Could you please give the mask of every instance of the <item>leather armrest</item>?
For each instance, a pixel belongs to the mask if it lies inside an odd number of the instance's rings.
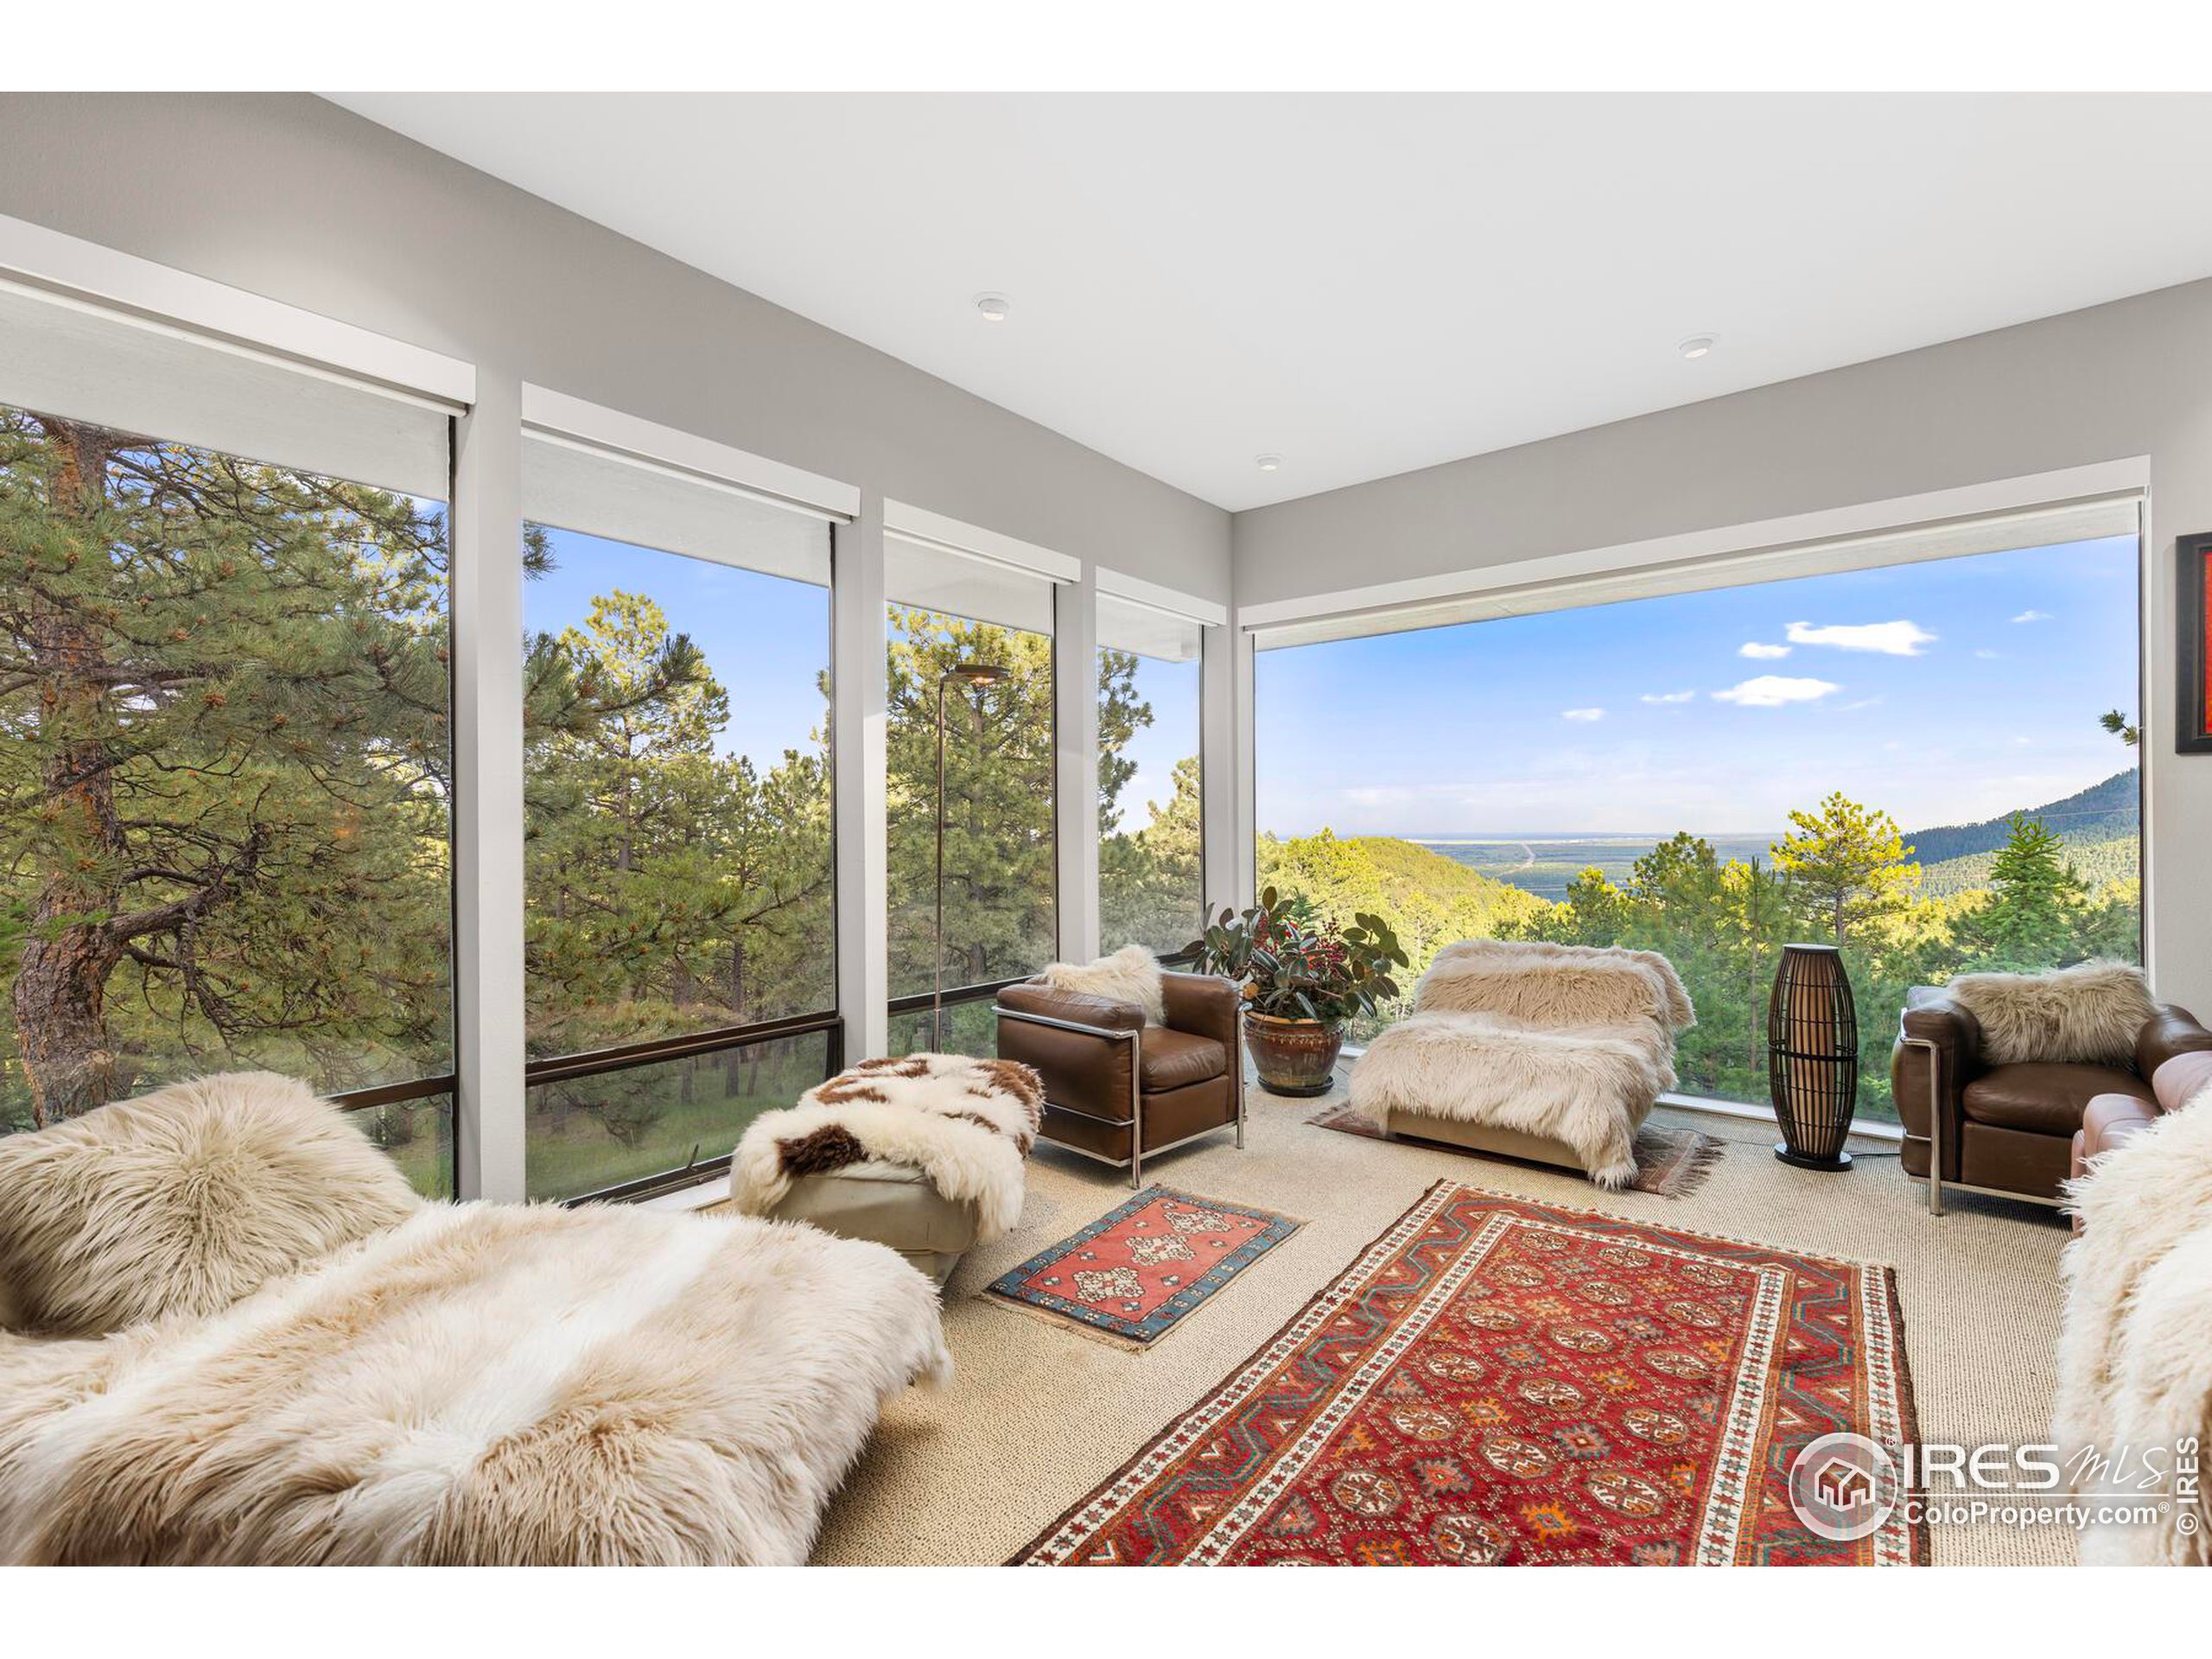
[[[1903,1035],[1933,1040],[1943,1054],[1946,1068],[1953,1072],[1960,1087],[1986,1069],[1982,1056],[1981,1034],[1977,1019],[1962,1006],[1945,996],[1939,988],[1916,987],[1908,991],[1907,1004],[1900,1019]]]
[[[2142,1027],[2136,1043],[2136,1069],[2144,1079],[2155,1081],[2158,1072],[2168,1060],[2184,1053],[2212,1050],[2212,1030],[2208,1030],[2186,1009],[2175,1005],[2160,1005],[2156,1015]]]
[[[1106,1031],[1141,1030],[1146,1023],[1144,1010],[1135,1003],[1066,991],[1033,980],[1002,988],[996,996],[999,1006]]]
[[[1128,1123],[1135,1117],[1135,1084],[1140,1074],[1139,1036],[1146,1023],[1143,1011],[1135,1004],[1063,991],[1031,981],[999,992],[996,1051],[1001,1058],[1025,1063],[1039,1073],[1049,1106],[1110,1123]],[[1014,1016],[1024,1013],[1066,1022],[1081,1029],[1038,1024]]]
[[[2160,1066],[2151,1080],[2160,1112],[2178,1112],[2212,1087],[2212,1050],[2194,1050],[2177,1054]]]
[[[1891,1062],[1893,1099],[1907,1134],[1941,1147],[1944,1171],[1955,1176],[1960,1166],[1961,1094],[1966,1084],[1983,1071],[1980,1026],[1972,1014],[1933,987],[1910,988]],[[1903,1158],[1907,1173],[1918,1176],[1927,1172],[1926,1148],[1908,1142]],[[1930,1123],[1930,1060],[1935,1065],[1936,1122]],[[1936,1052],[1905,1044],[1908,1038],[1933,1043]]]
[[[2154,1125],[2160,1116],[2156,1108],[2132,1096],[2113,1094],[2095,1096],[2087,1103],[2080,1138],[2083,1164]]]
[[[1243,1001],[1241,988],[1234,982],[1217,976],[1170,972],[1162,975],[1166,1025],[1173,1030],[1210,1039],[1222,1045],[1232,1056],[1236,1053]]]

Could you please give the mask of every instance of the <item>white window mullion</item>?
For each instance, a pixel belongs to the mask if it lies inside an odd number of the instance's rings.
[[[474,410],[456,422],[451,591],[454,647],[454,843],[458,1094],[454,1115],[457,1192],[461,1198],[520,1202],[525,1196],[523,811],[523,579],[521,563],[521,409],[518,381],[489,374],[480,376]]]
[[[1202,723],[1203,884],[1205,914],[1209,920],[1224,907],[1248,904],[1250,882],[1240,877],[1238,847],[1251,845],[1249,832],[1239,843],[1240,779],[1248,775],[1248,753],[1239,747],[1236,663],[1243,639],[1225,626],[1205,627],[1202,658]]]
[[[1090,567],[1079,581],[1059,584],[1055,589],[1053,658],[1055,671],[1056,842],[1058,879],[1057,938],[1061,960],[1089,963],[1099,955],[1099,750],[1096,584]]]
[[[884,502],[872,493],[862,497],[855,519],[836,530],[834,582],[833,754],[836,795],[836,855],[838,1006],[844,1021],[847,1064],[888,1052],[888,969],[887,781],[888,683]]]
[[[1228,676],[1232,688],[1228,715],[1233,738],[1231,747],[1234,793],[1230,826],[1232,842],[1225,860],[1231,883],[1230,893],[1212,906],[1217,910],[1225,906],[1241,908],[1254,902],[1257,894],[1255,710],[1255,645],[1252,635],[1240,627],[1230,640]]]

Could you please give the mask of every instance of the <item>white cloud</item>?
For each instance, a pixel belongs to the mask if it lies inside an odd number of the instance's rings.
[[[1987,660],[1995,660],[2000,658],[2001,653],[1991,649],[1983,648],[1975,650],[1974,655],[1978,659]]]
[[[1919,656],[1923,646],[1938,638],[1909,620],[1900,620],[1875,624],[1815,626],[1801,621],[1789,624],[1785,635],[1793,644],[1830,646],[1842,650],[1899,656]]]
[[[1881,705],[1885,700],[1880,694],[1854,700],[1837,707],[1840,712],[1848,712]]]
[[[2026,624],[2050,619],[2050,613],[2036,609],[2030,608],[2013,617],[2011,620],[2016,624]]]
[[[1593,722],[1603,719],[1605,711],[1600,707],[1573,709],[1562,711],[1561,717],[1567,720],[1580,722]]]
[[[1739,649],[1739,654],[1747,658],[1760,660],[1779,659],[1790,654],[1791,648],[1788,645],[1755,642],[1746,642]]]
[[[1714,699],[1747,708],[1773,708],[1797,702],[1814,702],[1840,689],[1836,683],[1815,678],[1764,675],[1746,680],[1733,687],[1713,693]]]
[[[1694,699],[1695,694],[1694,690],[1683,690],[1662,694],[1643,694],[1639,700],[1645,703],[1656,705],[1685,703]]]

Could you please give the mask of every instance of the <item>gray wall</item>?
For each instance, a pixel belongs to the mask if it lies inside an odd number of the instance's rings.
[[[2152,550],[2147,694],[2157,742],[2150,760],[2149,869],[2153,976],[2158,991],[2212,1017],[2212,905],[2206,897],[2212,853],[2212,759],[2171,753],[2175,626],[2174,538],[2212,527],[2212,283],[2198,283],[2019,327],[1237,515],[1235,527],[1236,598],[1243,606],[1618,544],[2135,456],[2151,459]]]
[[[1227,513],[908,365],[307,95],[4,95],[0,96],[0,212],[106,245],[960,518],[1220,601],[1230,596]],[[855,259],[896,259],[855,224],[849,242]]]

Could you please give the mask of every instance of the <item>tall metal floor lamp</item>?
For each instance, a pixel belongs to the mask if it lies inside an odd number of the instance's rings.
[[[963,662],[942,674],[937,686],[937,782],[935,867],[934,981],[931,1048],[941,1052],[944,1039],[943,1013],[944,879],[946,690],[956,680],[966,685],[994,684],[1007,677],[1008,671],[1001,665]]]

